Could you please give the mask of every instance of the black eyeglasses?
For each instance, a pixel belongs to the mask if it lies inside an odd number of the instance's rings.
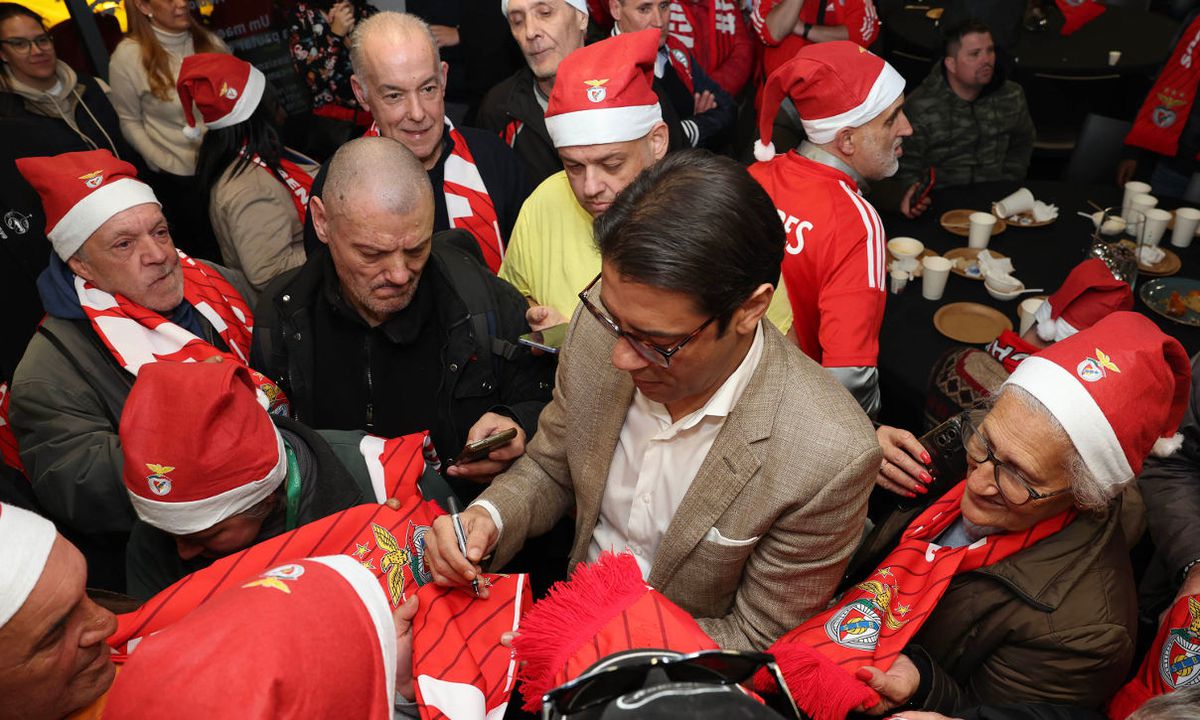
[[[794,720],[801,718],[782,675],[772,655],[764,653],[723,650],[718,649],[702,651],[673,658],[657,654],[636,665],[614,666],[587,673],[555,689],[543,696],[542,719],[546,720],[581,712],[609,702],[626,694],[643,688],[648,674],[653,670],[659,670],[671,681],[723,685],[740,685],[750,680],[758,670],[765,668],[771,673]]]
[[[1033,501],[1046,499],[1069,491],[1070,487],[1047,493],[1037,492],[1018,470],[996,458],[993,448],[979,428],[987,411],[973,411],[963,415],[963,446],[968,457],[977,464],[992,463],[996,486],[1003,499],[1010,505],[1021,506]]]
[[[36,45],[39,50],[50,50],[53,46],[53,39],[47,34],[42,34],[31,39],[27,38],[17,37],[0,40],[0,42],[8,46],[17,52],[26,54],[30,53],[32,46]]]
[[[665,349],[641,339],[630,333],[621,329],[615,321],[592,303],[588,296],[602,277],[598,274],[578,296],[586,309],[611,333],[617,338],[626,340],[639,355],[648,361],[662,368],[669,367],[671,357],[696,337],[713,322],[717,319],[717,315],[712,316],[682,340],[669,349]]]

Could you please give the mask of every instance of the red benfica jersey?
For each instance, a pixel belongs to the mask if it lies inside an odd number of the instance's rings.
[[[782,272],[793,311],[793,325],[801,351],[826,367],[876,366],[878,352],[878,338],[886,300],[885,283],[887,262],[884,227],[874,208],[859,193],[855,181],[842,171],[804,158],[793,151],[765,163],[755,163],[748,171],[766,189],[777,209],[787,236]]]
[[[848,31],[848,39],[865,48],[870,46],[878,37],[880,22],[873,0],[828,0],[823,25],[828,26],[845,26]],[[765,19],[773,7],[782,0],[756,0],[751,16],[751,25],[766,47],[763,58],[764,78],[811,42],[791,32],[784,38],[774,38],[765,24]],[[807,1],[799,12],[798,20],[812,25],[817,21],[819,3]]]

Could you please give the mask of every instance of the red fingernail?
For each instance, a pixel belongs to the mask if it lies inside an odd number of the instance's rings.
[[[922,472],[918,475],[920,480],[926,483],[930,483],[934,480],[927,472]]]
[[[926,464],[930,464],[932,460],[928,452],[923,452],[921,456],[922,461]]]
[[[920,485],[915,486],[916,492],[919,492],[921,494],[928,494],[928,487]]]
[[[861,668],[855,672],[856,679],[863,681],[869,681],[872,677],[870,671],[864,668]]]
[[[915,498],[916,496],[916,494],[912,492],[907,492],[906,495],[910,498]]]

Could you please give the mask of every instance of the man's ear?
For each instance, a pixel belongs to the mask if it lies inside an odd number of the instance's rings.
[[[770,305],[774,295],[775,287],[768,283],[763,283],[735,310],[732,320],[732,325],[737,333],[745,335],[753,333],[759,322],[765,315]]]
[[[666,155],[669,145],[669,131],[666,123],[660,121],[652,128],[649,134],[649,138],[652,152],[655,162],[662,160]]]
[[[588,30],[589,16],[587,13],[579,11],[572,6],[571,9],[575,11],[577,15],[577,29],[586,36],[587,30]]]
[[[622,0],[609,0],[608,3],[610,14],[615,22],[619,21],[622,3]]]
[[[955,73],[956,61],[954,57],[950,56],[946,56],[943,61],[943,65],[948,73],[953,74]]]
[[[834,145],[844,156],[851,156],[855,153],[854,128],[845,127],[838,130],[835,136]]]
[[[327,245],[329,244],[328,235],[328,226],[329,220],[327,212],[320,197],[316,196],[311,196],[308,207],[315,233],[320,241]]]
[[[367,89],[357,74],[351,75],[351,85],[353,93],[356,99],[361,106],[369,110],[368,95]]]
[[[78,251],[73,255],[67,259],[66,263],[69,269],[76,275],[82,278],[87,282],[95,284],[95,274],[84,258],[82,252]]]

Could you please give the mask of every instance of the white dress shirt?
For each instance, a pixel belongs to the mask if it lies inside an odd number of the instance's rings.
[[[761,324],[743,361],[702,407],[674,422],[665,406],[648,398],[636,389],[615,449],[588,555],[588,561],[595,561],[602,551],[629,549],[636,558],[644,578],[648,578],[659,546],[681,502],[729,414],[742,395],[761,359],[764,342]]]

